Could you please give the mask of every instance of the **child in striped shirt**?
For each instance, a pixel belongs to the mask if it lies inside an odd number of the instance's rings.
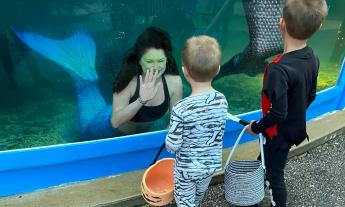
[[[178,207],[196,207],[200,204],[214,173],[222,168],[222,142],[226,121],[226,117],[228,105],[225,96],[221,93],[212,88],[211,83],[214,77],[219,73],[221,53],[217,41],[213,38],[206,36],[197,36],[187,40],[182,52],[182,57],[183,65],[182,70],[185,77],[191,86],[192,90],[191,95],[176,103],[172,110],[169,131],[165,141],[168,151],[172,153],[176,153],[176,157],[174,171],[174,197]]]

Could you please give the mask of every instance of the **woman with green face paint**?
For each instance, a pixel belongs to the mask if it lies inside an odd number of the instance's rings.
[[[164,31],[158,28],[150,27],[140,34],[130,52],[125,58],[122,68],[113,87],[113,103],[111,121],[112,126],[124,134],[130,134],[162,129],[168,125],[168,114],[175,103],[182,98],[182,81],[178,73],[177,65],[172,55],[172,48],[169,35]]]

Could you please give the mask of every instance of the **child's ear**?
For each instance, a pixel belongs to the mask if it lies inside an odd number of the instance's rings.
[[[284,19],[282,18],[280,18],[279,23],[279,28],[281,32],[284,32],[285,30],[286,24]]]
[[[189,83],[191,80],[191,78],[187,69],[187,68],[184,67],[186,66],[182,66],[182,71],[185,78]]]
[[[220,64],[218,67],[218,70],[215,76],[219,74],[220,70]]]
[[[182,71],[184,76],[187,78],[189,77],[188,74],[189,76],[188,72],[187,72],[185,67],[183,65],[182,67]]]

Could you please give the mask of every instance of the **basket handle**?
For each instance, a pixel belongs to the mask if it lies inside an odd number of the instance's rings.
[[[230,153],[226,162],[225,166],[227,166],[231,159],[231,156],[232,158],[234,152],[238,145],[240,140],[243,136],[243,135],[247,128],[247,126],[245,126],[242,130],[237,139]],[[265,168],[264,152],[263,150],[263,140],[264,142],[262,134],[260,132],[259,137],[260,151],[261,153],[260,152],[261,159],[261,163],[264,170]]]

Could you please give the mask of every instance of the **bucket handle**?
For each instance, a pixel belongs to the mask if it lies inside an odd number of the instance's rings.
[[[158,158],[165,146],[165,141],[162,146],[160,148],[153,161],[150,165],[150,166],[156,163],[156,162]]]
[[[247,126],[245,126],[242,130],[237,139],[230,153],[226,162],[225,166],[227,166],[230,161],[233,154],[238,145],[240,140],[243,136],[243,135],[247,128]],[[265,168],[264,152],[263,150],[263,137],[261,133],[259,135],[260,153],[261,152],[260,154],[261,158],[261,163],[264,170]]]

